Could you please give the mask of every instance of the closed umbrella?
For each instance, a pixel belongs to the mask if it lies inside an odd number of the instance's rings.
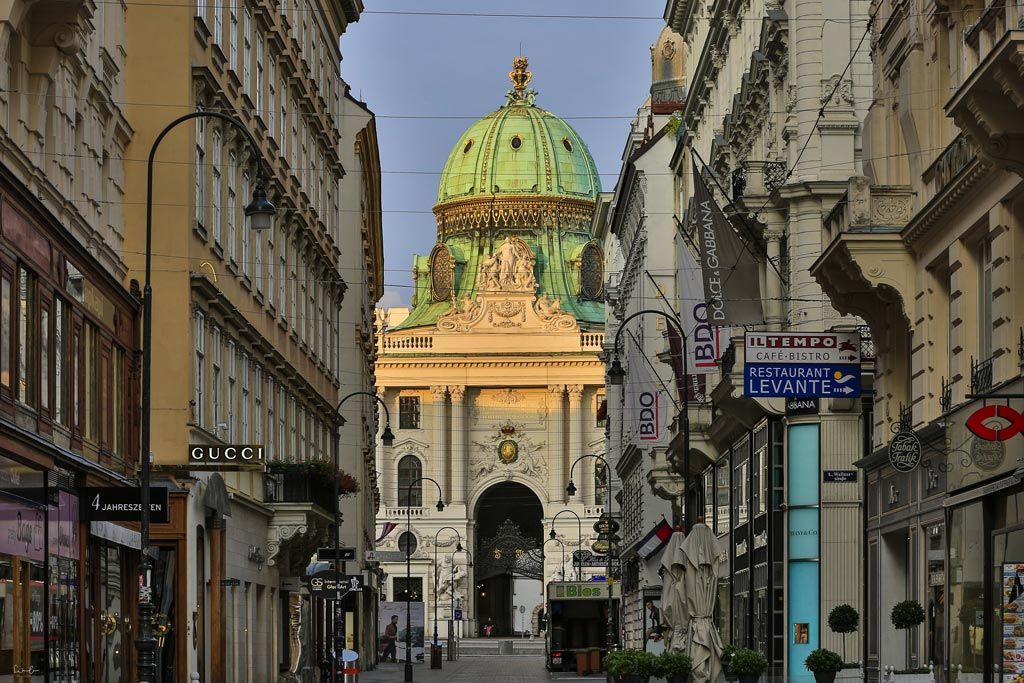
[[[725,550],[719,543],[714,534],[706,524],[699,522],[694,525],[682,544],[681,550],[685,558],[685,576],[684,580],[686,607],[689,618],[690,634],[688,645],[688,653],[692,660],[691,678],[696,683],[700,681],[716,681],[721,668],[722,641],[713,620],[713,616],[718,586],[719,568],[725,559]]]
[[[675,652],[685,652],[687,648],[687,637],[689,622],[685,585],[686,558],[683,552],[684,534],[680,531],[676,531],[670,537],[662,556],[661,565],[663,569],[662,577],[663,583],[661,602],[661,626],[668,631],[665,637],[665,650]]]

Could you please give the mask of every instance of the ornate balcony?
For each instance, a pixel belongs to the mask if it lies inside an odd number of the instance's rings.
[[[859,316],[871,324],[885,324],[879,318],[890,305],[913,301],[913,260],[900,234],[913,212],[911,189],[900,186],[872,186],[865,177],[850,178],[849,189],[824,220],[825,239],[829,244],[810,269],[839,312]]]
[[[946,114],[973,139],[982,156],[998,167],[1024,176],[1024,29],[1005,30],[945,107]],[[979,27],[986,22],[979,21]]]
[[[333,484],[321,476],[314,476],[308,469],[303,467],[306,463],[287,463],[293,467],[280,466],[264,476],[264,502],[272,511],[272,517],[268,526],[268,553],[267,564],[272,566],[280,564],[282,574],[294,574],[302,572],[312,552],[326,540],[333,518],[334,501],[333,496]]]

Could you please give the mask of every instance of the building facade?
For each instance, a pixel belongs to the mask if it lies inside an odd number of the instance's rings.
[[[601,187],[596,169],[584,142],[567,123],[536,105],[525,58],[517,58],[506,104],[471,125],[457,141],[444,168],[435,209],[439,240],[429,256],[416,258],[413,309],[383,313],[376,373],[378,388],[389,407],[396,439],[393,449],[377,451],[383,506],[377,523],[398,525],[377,547],[383,551],[412,552],[412,574],[407,578],[405,562],[384,562],[389,600],[425,601],[428,640],[435,630],[444,638],[451,610],[463,606],[464,635],[477,635],[490,622],[498,635],[538,630],[543,581],[572,574],[572,551],[589,548],[604,499],[602,461],[581,455],[604,455],[604,429],[597,412],[604,400],[603,329],[603,243],[593,235],[593,216]],[[547,540],[554,516],[567,509],[554,524],[556,539]],[[571,497],[566,489],[571,480],[579,491]],[[587,567],[585,576],[604,572]],[[470,553],[455,552],[458,543]]]
[[[139,291],[124,285],[128,268],[122,253],[126,224],[122,206],[125,189],[124,157],[134,134],[122,107],[125,99],[124,6],[81,3],[13,2],[0,11],[0,37],[5,68],[0,69],[0,308],[0,579],[4,588],[0,600],[0,678],[21,681],[20,673],[32,671],[34,681],[125,680],[135,673],[131,659],[140,539],[130,524],[89,519],[88,487],[113,487],[113,492],[137,490],[140,320]]]
[[[828,302],[809,269],[822,249],[822,218],[843,194],[847,177],[859,171],[863,145],[862,124],[871,96],[866,30],[868,3],[846,1],[791,4],[668,0],[664,18],[685,43],[687,91],[671,166],[676,176],[677,218],[686,231],[694,231],[692,159],[759,265],[757,273],[743,273],[760,284],[764,330],[810,332],[858,329],[859,320],[842,316]],[[711,445],[713,463],[690,494],[709,515],[714,508],[714,527],[730,551],[731,582],[720,591],[721,623],[731,643],[763,650],[774,673],[793,679],[809,679],[803,660],[817,647],[841,650],[840,636],[827,629],[827,615],[837,604],[860,604],[862,579],[861,489],[854,482],[833,480],[826,471],[850,471],[864,454],[860,401],[825,399],[795,415],[782,399],[749,399],[743,390],[743,330],[733,330],[733,341],[721,357],[718,383],[708,387],[712,411],[703,433]]]
[[[340,37],[363,9],[359,1],[270,3],[230,0],[194,3],[188,11],[172,4],[130,9],[124,27],[129,59],[123,98],[136,133],[124,156],[137,161],[147,158],[153,140],[176,116],[204,110],[234,116],[257,141],[259,160],[241,131],[216,118],[197,118],[174,129],[156,156],[153,233],[154,339],[152,441],[155,477],[183,491],[185,510],[166,527],[153,529],[161,563],[176,566],[178,590],[160,603],[173,635],[162,645],[162,680],[232,680],[311,680],[329,651],[335,625],[324,605],[310,599],[302,581],[317,549],[329,539],[334,507],[332,466],[337,402],[351,388],[342,368],[342,347],[352,346],[353,329],[342,323],[341,308],[349,287],[364,308],[363,280],[351,277],[340,255],[354,240],[348,230],[377,230],[343,205],[346,194],[375,196],[377,187],[343,189],[344,159],[358,157],[356,137],[346,138],[342,126],[347,88],[340,77]],[[134,160],[126,169],[124,249],[130,277],[142,279],[146,189],[145,166]],[[263,445],[266,464],[211,472],[188,462],[189,445]],[[242,210],[262,173],[278,213],[269,232],[251,231]],[[371,490],[362,453],[347,449],[343,491]],[[348,608],[347,640],[362,648],[356,602]],[[346,404],[346,440],[362,421],[357,404]],[[350,132],[368,144],[367,117]],[[346,528],[344,540],[364,539],[364,531]],[[367,386],[364,373],[352,389]],[[371,165],[376,150],[363,149]],[[367,522],[350,512],[355,524]]]
[[[894,6],[883,2],[877,11],[888,20],[872,26],[873,103],[865,125],[864,171],[853,176],[823,225],[823,251],[811,270],[838,311],[861,316],[874,333],[878,356],[870,429],[872,448],[861,464],[866,471],[865,638],[863,656],[873,679],[882,667],[932,666],[947,681],[992,681],[1015,674],[1013,601],[1019,551],[1022,442],[1018,434],[1022,386],[1024,302],[1018,292],[1024,282],[1019,101],[1010,95],[1020,87],[1015,55],[1022,38],[1020,8],[999,5],[935,12],[923,5]],[[906,647],[888,617],[895,602],[913,598],[927,609],[926,623],[914,630]],[[889,462],[888,445],[898,431],[921,442],[919,458],[907,464]]]

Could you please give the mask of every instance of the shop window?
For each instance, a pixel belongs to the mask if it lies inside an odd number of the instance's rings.
[[[34,405],[38,379],[35,370],[36,359],[35,354],[35,342],[38,311],[35,298],[35,279],[25,268],[18,268],[18,344],[17,348],[18,386],[18,399],[25,404]]]
[[[748,463],[745,458],[738,466],[734,468],[734,479],[733,483],[735,504],[735,526],[739,526],[745,524],[748,518],[749,491],[748,484]]]
[[[412,455],[407,455],[402,457],[398,464],[398,505],[404,507],[422,507],[422,481],[416,481],[422,477],[422,466],[418,458]]]
[[[715,497],[716,513],[716,533],[720,535],[730,532],[730,466],[727,458],[718,462],[715,469],[716,475],[716,493]]]
[[[418,577],[393,577],[393,600],[399,602],[407,600],[407,593],[409,601],[419,601],[423,598],[422,578]]]
[[[401,396],[399,399],[399,429],[420,429],[420,397],[416,396]]]
[[[987,537],[984,532],[982,505],[981,501],[953,510],[949,532],[949,636],[950,669],[964,673],[982,674],[984,670],[984,647],[986,623],[984,607],[984,589],[985,585],[984,546]]]
[[[5,272],[0,279],[0,384],[9,389],[11,385],[11,342],[12,318],[11,279]]]

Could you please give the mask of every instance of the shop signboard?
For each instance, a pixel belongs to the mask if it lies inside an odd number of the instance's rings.
[[[365,562],[406,562],[406,553],[402,551],[365,551]]]
[[[598,556],[593,554],[593,552],[588,550],[578,550],[573,552],[573,566],[586,567],[594,567],[607,568],[608,562],[607,555]],[[618,559],[613,557],[612,561],[613,569],[618,563]]]
[[[818,415],[819,411],[819,399],[812,397],[795,397],[787,399],[785,406],[785,412],[786,416]]]
[[[339,594],[343,597],[351,592],[362,592],[363,578],[359,575],[347,575],[331,569],[317,572],[311,575],[309,581],[309,590],[311,595],[324,598],[332,598]]]
[[[1002,442],[1024,432],[1024,415],[1007,405],[995,404],[989,404],[977,409],[967,418],[965,425],[969,431],[977,437],[985,441]]]
[[[190,444],[188,462],[190,466],[197,466],[196,469],[236,470],[260,468],[265,464],[265,453],[263,445],[224,445]]]
[[[36,507],[5,499],[0,499],[0,554],[16,556],[31,560],[42,561],[46,555],[45,536],[45,513],[41,507]]]
[[[609,595],[613,598],[620,598],[620,584],[616,583],[610,584],[606,581],[597,582],[592,581],[584,582],[552,582],[548,584],[548,598],[552,600],[585,600],[599,598],[607,599]]]
[[[812,333],[748,332],[745,336],[744,359],[744,395],[749,397],[814,398],[818,397],[853,398],[861,396],[860,357],[860,335],[855,333],[826,332]]]
[[[823,470],[823,482],[828,483],[856,483],[858,480],[858,474],[857,470]]]
[[[1011,683],[1019,678],[1024,671],[1024,584],[1024,563],[1002,563],[1001,595],[1002,617],[1002,670],[1004,683]]]
[[[922,457],[922,445],[915,432],[901,431],[894,435],[889,444],[888,453],[890,465],[896,470],[904,473],[912,471],[919,465]]]
[[[141,520],[141,488],[125,487],[82,487],[79,492],[84,503],[80,506],[83,521],[130,521],[137,522]],[[150,487],[150,523],[169,523],[169,514],[168,488],[164,487]]]

